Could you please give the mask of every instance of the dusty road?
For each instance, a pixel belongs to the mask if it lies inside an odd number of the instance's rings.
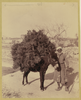
[[[2,89],[3,97],[16,98],[62,98],[60,97],[65,98],[74,98],[79,96],[79,83],[78,76],[78,72],[74,72],[69,75],[68,77],[70,85],[69,90],[69,92],[67,92],[65,91],[65,87],[63,87],[61,91],[57,91],[55,90],[57,87],[57,83],[55,82],[54,84],[53,82],[54,68],[50,65],[45,76],[45,81],[44,83],[45,91],[41,91],[39,87],[40,87],[40,79],[39,74],[38,72],[34,73],[35,72],[30,72],[29,76],[28,77],[29,84],[26,84],[24,87],[22,84],[22,77],[23,73],[19,71],[17,71],[17,72],[6,75],[5,74],[2,78]],[[76,81],[73,80],[77,79],[76,80]]]

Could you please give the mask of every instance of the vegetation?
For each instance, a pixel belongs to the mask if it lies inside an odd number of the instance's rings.
[[[13,44],[11,53],[12,55],[12,56],[14,63],[13,68],[16,68],[20,66],[20,64],[24,67],[28,66],[27,67],[33,66],[32,67],[36,66],[34,65],[38,63],[41,61],[41,57],[44,56],[48,56],[46,55],[50,54],[51,50],[54,50],[55,52],[55,44],[54,44],[50,42],[48,37],[43,33],[43,30],[39,30],[37,33],[34,29],[33,31],[28,31],[28,32],[25,36],[21,43],[19,43]]]

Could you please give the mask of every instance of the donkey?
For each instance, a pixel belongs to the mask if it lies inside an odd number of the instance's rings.
[[[52,64],[54,67],[55,62],[58,61],[57,55],[55,52],[54,57],[56,58],[52,58],[50,55],[48,56],[41,57],[41,61],[32,68],[31,66],[29,67],[23,67],[23,69],[21,65],[20,68],[21,66],[21,70],[22,68],[24,72],[23,75],[23,79],[22,83],[24,86],[24,79],[26,76],[26,82],[28,85],[28,78],[27,78],[29,73],[31,72],[29,71],[38,72],[39,72],[40,76],[40,89],[44,91],[44,78],[46,71],[47,70],[49,65]]]

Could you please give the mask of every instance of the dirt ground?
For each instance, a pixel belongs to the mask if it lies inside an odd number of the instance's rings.
[[[2,62],[2,97],[5,98],[74,98],[79,97],[79,63],[78,59],[74,58],[69,58],[69,70],[67,71],[68,83],[69,88],[69,92],[67,92],[65,91],[65,87],[61,88],[63,89],[59,91],[56,91],[57,86],[57,82],[53,83],[54,71],[54,67],[53,69],[52,65],[49,65],[49,67],[47,71],[45,76],[45,80],[44,84],[45,90],[43,91],[40,90],[40,77],[38,72],[30,72],[28,78],[29,84],[25,84],[25,86],[22,85],[22,79],[23,73],[18,70],[20,69],[13,70],[15,69],[12,69],[13,62],[12,60],[9,51],[10,53],[10,49],[8,48],[4,49],[3,47]],[[6,54],[9,54],[9,55],[7,58]],[[4,53],[5,51],[5,55]]]

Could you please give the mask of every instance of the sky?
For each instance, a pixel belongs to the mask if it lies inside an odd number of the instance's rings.
[[[55,28],[55,25],[59,25],[63,24],[66,29],[67,33],[66,36],[69,37],[74,38],[78,32],[78,3],[70,2],[71,3],[67,3],[61,2],[63,3],[57,2],[51,2],[53,3],[49,2],[49,3],[44,2],[40,3],[42,2],[36,3],[37,2],[32,3],[28,2],[30,3],[23,3],[25,2],[20,3],[16,2],[12,3],[11,3],[6,2],[2,3],[2,37],[13,37],[11,38],[20,37],[22,35],[26,34],[27,32],[27,30],[31,30],[34,29],[38,31],[40,29],[49,29],[52,37],[55,34],[54,31],[50,31],[54,28]]]

